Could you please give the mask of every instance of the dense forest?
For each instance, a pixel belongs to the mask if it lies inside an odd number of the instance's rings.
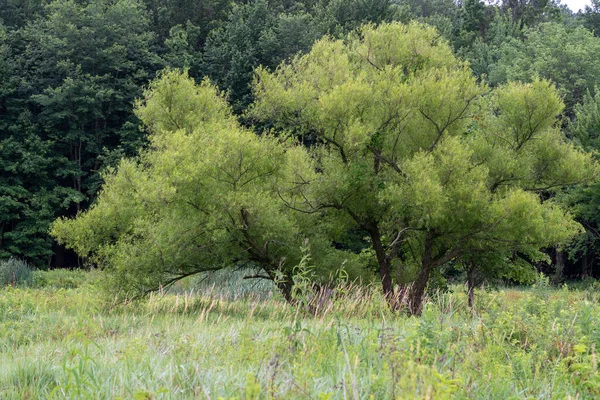
[[[565,6],[546,0],[503,0],[490,4],[477,0],[275,0],[271,1],[115,0],[0,0],[0,258],[18,257],[40,268],[82,266],[82,259],[52,240],[48,232],[53,221],[60,217],[72,217],[95,202],[106,171],[116,166],[124,156],[135,156],[148,147],[150,128],[138,111],[146,87],[165,67],[183,70],[200,85],[207,76],[225,96],[237,123],[260,133],[281,125],[277,115],[258,115],[249,106],[256,100],[251,85],[259,65],[264,74],[275,71],[279,63],[307,53],[319,38],[346,38],[367,23],[420,21],[436,28],[438,36],[430,40],[447,42],[455,56],[467,62],[478,83],[493,89],[511,81],[538,82],[544,78],[555,84],[564,106],[559,124],[567,141],[594,154],[600,145],[600,8],[600,0],[575,15]],[[600,183],[580,187],[570,186],[558,192],[540,191],[541,197],[551,197],[568,206],[585,229],[568,248],[546,248],[551,261],[538,261],[536,267],[558,280],[599,275],[598,260],[600,253]],[[357,229],[347,231],[346,241],[337,247],[361,249],[365,243]],[[301,133],[306,146],[319,139],[314,126]]]

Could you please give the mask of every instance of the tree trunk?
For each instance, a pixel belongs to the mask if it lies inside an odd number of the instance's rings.
[[[423,301],[425,291],[429,278],[432,267],[428,264],[424,262],[417,278],[413,283],[410,289],[408,297],[409,309],[409,313],[416,316],[420,315],[422,311]]]
[[[561,251],[557,248],[554,249],[555,257],[555,272],[553,278],[553,283],[561,283],[564,279],[564,270],[566,262],[567,254],[563,251]]]
[[[391,265],[381,241],[381,236],[377,226],[369,231],[373,243],[373,247],[375,251],[377,260],[379,267],[383,291],[388,302],[393,309],[397,309],[399,305],[398,306],[394,290],[391,274]]]
[[[475,282],[475,278],[474,276],[475,270],[473,265],[470,265],[468,270],[467,271],[467,284],[468,304],[469,308],[474,309],[474,296]]]
[[[433,257],[433,248],[434,232],[429,231],[426,235],[423,256],[421,264],[421,269],[417,278],[412,284],[408,297],[409,307],[409,311],[411,315],[420,315],[422,310],[423,300],[424,295],[431,271],[435,265]]]
[[[293,284],[291,278],[288,278],[284,281],[278,281],[276,284],[281,293],[288,304],[293,305],[295,305],[295,300],[292,294]]]

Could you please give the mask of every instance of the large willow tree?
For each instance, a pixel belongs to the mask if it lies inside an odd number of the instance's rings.
[[[274,73],[259,68],[254,86],[256,101],[250,113],[257,119],[272,121],[278,128],[311,138],[312,167],[310,175],[300,177],[294,191],[280,191],[280,196],[290,208],[309,215],[318,214],[324,223],[338,227],[339,231],[360,230],[368,236],[378,264],[383,290],[393,306],[399,304],[394,279],[399,272],[414,271],[412,285],[403,287],[411,314],[420,314],[426,284],[434,270],[451,261],[478,265],[487,272],[511,273],[507,265],[523,265],[515,260],[535,261],[545,256],[538,249],[569,240],[580,228],[566,212],[550,201],[541,202],[555,189],[585,181],[593,175],[594,168],[588,156],[565,142],[557,124],[563,105],[554,87],[546,81],[536,81],[531,84],[509,84],[492,92],[476,81],[467,65],[454,57],[450,48],[433,28],[417,24],[405,25],[395,23],[366,27],[345,41],[326,39],[317,42],[310,53],[283,64]]]
[[[321,231],[315,216],[307,216],[294,212],[278,199],[278,190],[292,185],[297,171],[304,168],[303,175],[312,173],[305,150],[292,142],[270,136],[259,137],[252,132],[239,126],[226,102],[212,85],[205,81],[198,86],[187,75],[167,70],[146,91],[144,100],[137,104],[136,112],[149,133],[150,146],[139,158],[123,160],[116,169],[105,174],[103,187],[95,204],[74,219],[60,219],[53,225],[53,234],[57,240],[76,250],[80,255],[89,257],[105,269],[109,290],[126,298],[140,295],[167,285],[187,276],[229,266],[245,264],[257,268],[256,277],[274,280],[287,300],[291,300],[293,268],[301,261],[306,238],[313,259],[315,276],[325,279],[342,267],[356,276],[355,255],[334,249]]]
[[[327,39],[316,42],[311,52],[279,67],[274,73],[259,68],[254,86],[256,101],[249,115],[270,124],[279,135],[258,135],[239,126],[224,100],[208,82],[197,85],[179,72],[166,72],[147,90],[136,111],[150,134],[150,147],[137,159],[124,159],[116,170],[105,175],[105,184],[94,206],[73,220],[59,220],[53,227],[54,236],[82,255],[91,256],[108,270],[109,286],[127,297],[153,290],[189,275],[244,262],[258,267],[258,275],[275,281],[286,298],[291,301],[294,267],[301,262],[303,244],[308,237],[316,275],[324,278],[341,267],[359,275],[358,255],[342,249],[348,232],[362,232],[371,248],[359,257],[363,260],[371,254],[378,265],[384,293],[395,308],[406,298],[410,313],[420,314],[424,292],[432,273],[448,262],[460,263],[494,275],[512,276],[544,255],[538,249],[567,241],[581,229],[567,212],[548,200],[552,191],[588,180],[596,171],[588,156],[565,142],[556,124],[563,105],[553,86],[545,81],[508,85],[493,91],[475,81],[467,65],[456,59],[434,29],[421,25],[382,24],[378,27],[368,26],[344,41]],[[291,139],[289,135],[304,136],[304,146]],[[409,282],[398,280],[399,275],[410,277]]]

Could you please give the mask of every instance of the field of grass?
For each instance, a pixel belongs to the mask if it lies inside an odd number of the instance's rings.
[[[453,292],[431,297],[419,319],[389,312],[375,289],[342,293],[316,317],[284,303],[265,286],[236,291],[248,282],[230,285],[226,291],[216,290],[206,282],[180,287],[176,293],[156,295],[146,301],[110,309],[101,302],[93,283],[95,276],[81,273],[39,273],[32,287],[0,289],[0,399],[66,398],[71,399],[292,399],[444,399],[448,398],[499,399],[599,398],[600,394],[600,374],[597,367],[597,351],[600,347],[600,296],[591,289],[550,288],[544,285],[522,290],[477,291],[477,312],[469,310],[463,287],[454,287]]]

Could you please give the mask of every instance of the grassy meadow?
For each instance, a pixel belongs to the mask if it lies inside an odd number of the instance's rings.
[[[568,399],[598,398],[600,391],[597,350],[600,346],[600,294],[592,288],[552,288],[543,280],[531,289],[477,290],[477,311],[469,310],[463,286],[452,287],[450,292],[430,296],[420,318],[390,313],[376,288],[342,291],[314,317],[285,303],[265,285],[246,281],[232,281],[216,290],[215,281],[185,282],[170,293],[154,295],[145,301],[109,308],[101,301],[94,284],[96,273],[54,271],[37,273],[27,287],[6,287],[0,291],[0,399],[324,399]]]

